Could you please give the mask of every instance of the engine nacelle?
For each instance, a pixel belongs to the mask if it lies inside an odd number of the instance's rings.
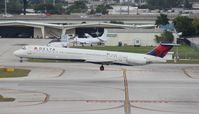
[[[149,63],[165,63],[166,61],[166,59],[158,57],[152,56],[150,56],[146,58],[148,64]]]
[[[132,57],[128,57],[128,64],[133,65],[142,65],[147,64],[147,60],[144,58],[140,58]]]

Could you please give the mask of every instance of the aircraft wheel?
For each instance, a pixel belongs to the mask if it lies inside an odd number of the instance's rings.
[[[20,58],[20,63],[24,62],[23,61],[23,58]]]
[[[100,71],[104,71],[104,66],[102,64],[100,67]]]

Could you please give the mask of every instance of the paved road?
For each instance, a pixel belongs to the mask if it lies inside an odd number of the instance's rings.
[[[16,101],[7,103],[0,103],[0,114],[51,114],[107,114],[198,114],[199,94],[199,65],[154,64],[142,66],[117,66],[115,65],[105,66],[106,70],[102,72],[98,70],[100,65],[85,63],[28,63],[30,62],[19,63],[17,58],[13,56],[11,51],[21,47],[12,44],[21,42],[19,41],[15,41],[13,42],[4,42],[5,44],[0,44],[0,46],[4,46],[0,52],[0,64],[7,66],[24,67],[22,68],[32,69],[31,75],[27,77],[22,78],[4,79],[0,79],[0,92],[3,96],[16,98]],[[43,43],[34,40],[34,43],[45,44],[45,40]],[[28,40],[23,43],[31,43],[33,42]],[[4,50],[9,49],[9,52]]]

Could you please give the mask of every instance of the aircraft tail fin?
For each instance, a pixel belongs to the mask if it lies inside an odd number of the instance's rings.
[[[85,36],[88,38],[93,38],[90,34],[86,33],[85,32]]]
[[[105,29],[104,28],[104,32],[100,38],[102,40],[106,41],[108,39],[107,35],[108,31]]]
[[[69,41],[68,37],[70,36],[66,35],[62,35],[61,38],[61,42],[68,42]]]
[[[150,55],[155,56],[163,58],[172,48],[173,46],[177,46],[177,44],[169,43],[162,43],[156,47],[151,51],[146,54]]]

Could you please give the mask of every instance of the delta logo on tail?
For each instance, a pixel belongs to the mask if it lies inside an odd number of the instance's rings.
[[[150,55],[160,57],[162,58],[166,56],[165,55],[172,49],[172,47],[177,45],[178,44],[168,43],[161,43],[160,45],[155,48],[155,49],[148,53],[146,54]]]

